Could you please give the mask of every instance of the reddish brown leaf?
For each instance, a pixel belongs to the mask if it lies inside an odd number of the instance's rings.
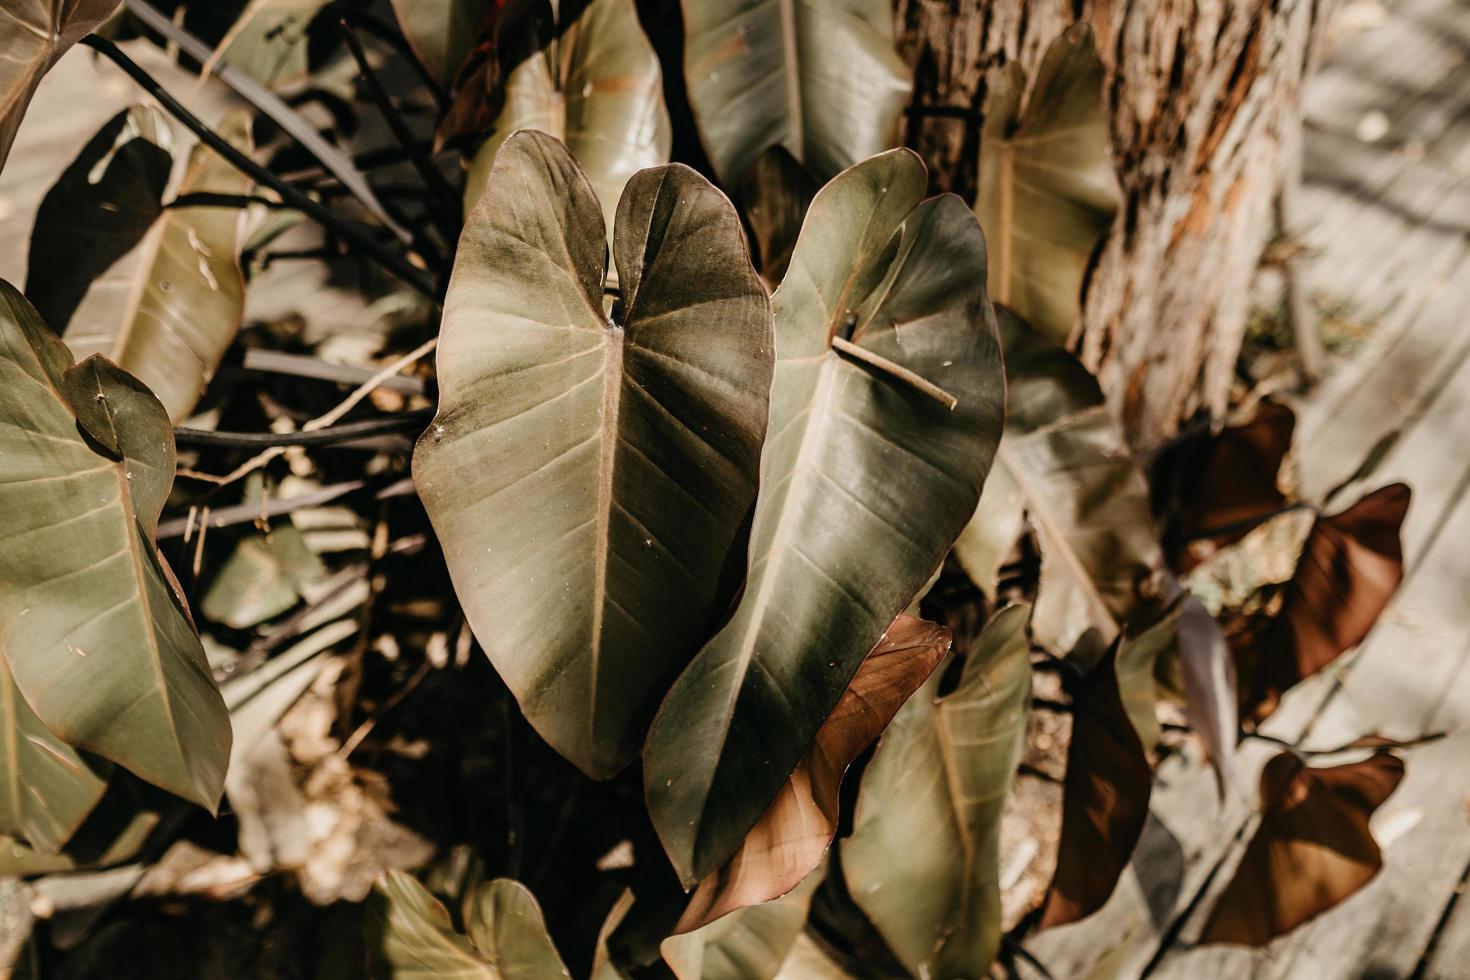
[[[678,934],[695,930],[734,910],[772,900],[797,886],[820,862],[837,830],[839,782],[851,762],[883,732],[900,708],[931,674],[951,645],[950,630],[912,616],[900,615],[867,657],[840,700],[817,733],[813,744],[768,810],[747,835],[740,849],[723,867],[700,882],[674,931]]]
[[[1410,489],[1402,483],[1379,488],[1338,514],[1318,519],[1308,536],[1294,576],[1285,587],[1281,612],[1257,634],[1260,639],[1237,648],[1237,664],[1247,696],[1242,701],[1242,717],[1258,722],[1275,710],[1284,691],[1331,663],[1345,651],[1363,641],[1404,577],[1400,530],[1410,502]]]
[[[1232,879],[1213,910],[1200,941],[1261,946],[1347,898],[1369,881],[1382,865],[1381,853],[1369,830],[1370,817],[1395,790],[1404,776],[1404,763],[1392,755],[1376,755],[1360,762],[1323,769],[1309,769],[1297,756],[1285,752],[1269,761],[1262,776],[1262,821]]]
[[[434,145],[436,151],[452,141],[465,136],[480,137],[488,132],[499,111],[496,89],[499,77],[498,62],[495,52],[495,25],[504,3],[498,0],[487,8],[477,32],[476,42],[454,74],[448,94],[448,104],[435,132]]]
[[[1137,844],[1147,816],[1153,775],[1142,743],[1124,707],[1115,667],[1117,643],[1073,691],[1073,724],[1064,783],[1062,824],[1057,866],[1045,900],[1040,929],[1080,920],[1101,908],[1110,897]]]
[[[1183,574],[1217,550],[1241,539],[1260,522],[1279,510],[1287,503],[1277,484],[1277,475],[1291,446],[1296,417],[1289,407],[1271,402],[1263,402],[1250,422],[1225,429],[1217,435],[1186,442],[1164,455],[1156,481],[1173,499],[1167,504],[1173,515],[1163,541],[1170,564]]]

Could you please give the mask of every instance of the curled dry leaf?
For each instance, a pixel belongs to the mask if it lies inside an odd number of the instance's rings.
[[[26,109],[44,74],[78,40],[101,25],[118,8],[119,0],[0,0],[0,50],[6,55],[0,61],[0,169],[3,167]]]
[[[1073,723],[1064,782],[1062,825],[1057,864],[1043,907],[1039,928],[1048,928],[1080,920],[1102,908],[1112,894],[1133,853],[1146,821],[1153,777],[1145,748],[1124,704],[1115,663],[1131,659],[1115,644],[1096,668],[1074,685],[1073,696]]]
[[[527,130],[509,139],[497,158],[491,188],[465,228],[445,303],[438,360],[441,397],[437,416],[415,451],[414,476],[473,632],[543,738],[592,777],[611,777],[635,755],[659,699],[728,600],[720,578],[754,501],[773,357],[769,300],[747,257],[733,207],[713,186],[682,164],[647,170],[633,178],[619,207],[613,253],[623,278],[616,323],[604,313],[605,237],[595,191],[564,145],[547,135]]]
[[[175,474],[172,432],[162,406],[137,380],[98,356],[78,364],[23,297],[10,284],[0,283],[0,457],[7,461],[0,493],[0,514],[6,515],[0,550],[0,623],[3,651],[18,690],[47,729],[68,744],[111,760],[146,780],[213,811],[220,797],[231,740],[228,716],[198,638],[170,584],[152,538]]]
[[[911,90],[911,73],[894,48],[890,0],[683,0],[685,35],[685,69],[690,101],[704,147],[722,183],[733,187],[766,148],[781,144],[816,177],[825,179],[899,142],[899,120]]]
[[[986,101],[976,208],[991,250],[989,290],[995,300],[1013,309],[1046,339],[1063,344],[1080,318],[1083,280],[1093,251],[1110,226],[1118,205],[1117,183],[1108,142],[1108,122],[1103,103],[1104,68],[1097,55],[1090,27],[1079,23],[1049,45],[1023,108],[1027,80],[1018,62],[1008,63],[991,85]]]
[[[781,790],[872,648],[932,575],[975,507],[999,434],[1003,409],[1003,376],[990,308],[983,291],[984,245],[973,215],[952,195],[923,201],[928,175],[915,153],[899,149],[865,161],[822,188],[809,209],[789,272],[775,296],[777,360],[760,493],[751,531],[750,574],[735,613],[677,680],[659,710],[645,746],[645,791],[654,826],[686,888],[727,862]],[[937,387],[958,401],[954,408],[932,394]]]
[[[837,831],[840,781],[849,765],[879,736],[910,696],[933,672],[952,642],[948,629],[907,615],[900,615],[870,653],[774,801],[748,833],[740,848],[726,864],[701,882],[675,928],[676,934],[694,931],[737,909],[766,902],[794,889],[820,863]]]
[[[1171,565],[1183,574],[1218,549],[1238,541],[1287,503],[1277,477],[1292,444],[1296,416],[1288,406],[1268,401],[1260,403],[1252,420],[1226,428],[1216,435],[1204,434],[1167,448],[1154,468],[1155,510],[1165,518],[1164,547]]]
[[[1399,785],[1405,772],[1403,761],[1391,755],[1375,755],[1363,761],[1315,770],[1291,753],[1282,753],[1266,764],[1261,783],[1261,823],[1249,843],[1234,876],[1221,895],[1204,928],[1200,941],[1261,946],[1330,908],[1362,888],[1382,866],[1382,854],[1369,828],[1370,818]]]
[[[1404,574],[1401,529],[1412,495],[1405,484],[1392,484],[1368,494],[1339,514],[1318,518],[1308,536],[1294,576],[1285,586],[1280,611],[1267,625],[1237,648],[1236,655],[1242,686],[1242,718],[1258,722],[1274,711],[1285,691],[1325,667],[1364,639],[1398,588]]]
[[[907,970],[917,977],[985,977],[1001,942],[999,838],[1002,811],[1024,744],[1031,686],[1030,649],[1026,631],[1030,608],[1014,604],[994,616],[966,656],[958,686],[943,698],[937,697],[941,672],[936,671],[889,727],[863,777],[852,834],[841,843],[841,863],[849,892]]]
[[[639,22],[634,0],[587,0],[555,6],[548,0],[519,0],[497,17],[495,41],[504,101],[490,135],[474,155],[465,184],[465,210],[468,215],[486,189],[495,156],[512,134],[521,129],[536,129],[563,141],[587,176],[602,207],[608,234],[612,233],[618,201],[634,172],[668,162],[671,144],[671,126],[664,102],[659,61]]]

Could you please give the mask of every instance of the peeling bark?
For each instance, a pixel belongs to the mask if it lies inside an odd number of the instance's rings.
[[[1086,286],[1083,318],[1071,343],[1098,378],[1136,449],[1152,449],[1177,431],[1180,422],[1202,412],[1219,418],[1226,407],[1247,316],[1251,278],[1273,230],[1273,203],[1300,120],[1300,88],[1311,63],[1317,29],[1329,0],[896,0],[899,47],[916,71],[916,105],[949,107],[943,115],[919,110],[909,117],[907,139],[928,161],[938,190],[952,190],[973,201],[979,144],[977,111],[983,106],[987,73],[1014,58],[1033,71],[1047,43],[1079,19],[1091,22],[1108,74],[1106,97],[1123,205]]]

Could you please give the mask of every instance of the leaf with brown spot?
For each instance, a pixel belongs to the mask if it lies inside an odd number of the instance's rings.
[[[813,744],[772,803],[728,862],[700,883],[674,932],[692,932],[732,911],[771,900],[793,889],[819,864],[837,831],[840,781],[851,762],[876,739],[907,700],[926,681],[949,648],[952,636],[947,628],[907,615],[900,615],[864,661],[841,699],[818,731]]]
[[[1132,855],[1147,816],[1153,774],[1143,745],[1122,698],[1116,664],[1131,657],[1119,654],[1119,646],[1128,644],[1126,637],[1110,649],[1098,665],[1073,688],[1073,723],[1064,782],[1063,811],[1057,866],[1047,894],[1039,927],[1043,929],[1080,920],[1102,908],[1113,892]]]
[[[1365,638],[1400,584],[1404,573],[1401,530],[1411,499],[1410,487],[1398,482],[1373,491],[1339,514],[1318,518],[1307,537],[1295,574],[1285,587],[1281,611],[1252,640],[1248,639],[1236,648],[1237,666],[1242,682],[1242,718],[1258,722],[1274,711],[1285,691],[1325,667]]]
[[[1360,762],[1314,770],[1292,753],[1281,753],[1266,765],[1261,782],[1262,818],[1233,877],[1217,901],[1199,942],[1261,946],[1341,902],[1364,886],[1382,866],[1382,854],[1370,831],[1370,817],[1398,787],[1405,773],[1404,762],[1391,755],[1376,755]]]

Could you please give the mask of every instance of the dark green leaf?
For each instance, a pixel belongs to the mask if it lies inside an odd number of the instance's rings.
[[[721,180],[729,187],[741,179],[764,150],[782,144],[816,176],[823,179],[899,143],[899,120],[911,90],[911,73],[894,48],[890,0],[684,0],[685,66],[690,100],[705,148]]]
[[[709,183],[681,164],[646,170],[633,178],[619,208],[614,253],[623,280],[619,323],[603,313],[604,233],[594,190],[562,144],[539,132],[514,135],[499,154],[489,190],[467,225],[446,300],[439,357],[440,412],[415,451],[415,479],[446,554],[459,597],[477,636],[541,736],[589,774],[606,778],[634,757],[658,700],[722,607],[720,575],[754,499],[773,357],[769,302],[744,250],[734,209]]]
[[[1119,197],[1108,142],[1108,125],[1102,99],[1104,74],[1088,25],[1078,24],[1050,44],[1022,109],[1027,80],[1018,62],[1008,63],[990,88],[986,102],[976,206],[991,252],[989,286],[992,297],[1015,311],[1045,337],[1057,343],[1064,343],[1079,319],[1083,277],[1098,240],[1110,227]]]
[[[212,810],[218,802],[230,746],[230,729],[224,705],[207,668],[204,653],[152,542],[157,520],[173,480],[173,437],[161,405],[133,378],[99,357],[72,367],[70,354],[13,287],[0,283],[0,456],[5,462],[0,491],[0,513],[5,519],[0,557],[0,620],[8,630],[4,651],[17,687],[45,726],[67,743],[110,759],[144,779]]]
[[[688,887],[728,860],[795,769],[870,650],[931,576],[973,511],[999,437],[1005,393],[992,314],[984,293],[984,245],[973,215],[952,195],[923,201],[928,174],[915,154],[901,149],[867,160],[826,186],[811,205],[790,269],[774,299],[778,358],[746,590],[733,616],[680,677],[661,707],[645,748],[645,784],[650,813],[676,869]]]
[[[967,656],[958,686],[942,699],[937,697],[941,672],[937,671],[890,725],[863,777],[853,832],[842,844],[842,866],[850,893],[910,974],[933,977],[984,977],[1000,946],[999,820],[1024,743],[1031,685],[1030,649],[1026,633],[1029,606],[1013,605],[1001,611],[986,627]]]

